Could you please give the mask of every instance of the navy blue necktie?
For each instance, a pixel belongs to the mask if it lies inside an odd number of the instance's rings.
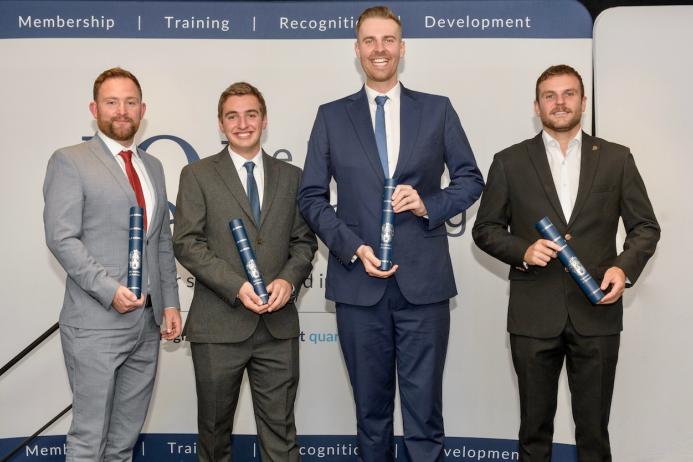
[[[385,178],[389,178],[388,158],[385,123],[384,105],[388,98],[387,96],[378,96],[374,98],[377,105],[375,121],[375,135],[377,147]]]
[[[258,226],[260,222],[260,203],[258,189],[257,184],[254,177],[253,170],[255,166],[254,162],[250,161],[243,164],[247,171],[247,193],[249,200],[254,219]]]

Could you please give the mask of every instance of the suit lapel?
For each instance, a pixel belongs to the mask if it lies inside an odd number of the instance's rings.
[[[260,217],[260,227],[264,223],[275,197],[277,191],[280,178],[279,166],[277,164],[278,161],[272,158],[263,151],[264,179],[264,191]]]
[[[583,132],[582,137],[579,183],[577,196],[569,222],[569,226],[571,226],[580,212],[586,201],[592,188],[593,181],[599,164],[599,153],[600,145],[596,139]]]
[[[90,149],[95,156],[99,159],[114,178],[116,182],[127,196],[133,205],[137,204],[133,189],[128,180],[127,177],[118,163],[107,147],[97,135],[95,135],[88,143]]]
[[[227,149],[225,148],[215,156],[215,168],[237,203],[246,215],[245,222],[252,223],[257,229],[258,225],[255,223],[250,206],[249,201],[235,167]]]
[[[553,179],[548,161],[545,146],[540,132],[536,137],[529,142],[529,157],[536,171],[548,200],[556,212],[557,216],[561,217],[564,225],[567,225],[567,219],[563,213]]]
[[[351,96],[349,101],[346,106],[347,112],[352,123],[367,159],[370,165],[379,178],[384,179],[384,174],[378,153],[370,111],[364,86],[361,91]]]
[[[411,92],[401,85],[400,108],[400,146],[397,164],[393,177],[396,178],[403,172],[408,162],[412,155],[414,146],[418,136],[421,119],[421,105],[416,100]]]

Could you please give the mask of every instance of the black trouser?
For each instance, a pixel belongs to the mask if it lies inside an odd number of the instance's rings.
[[[510,334],[510,339],[514,366],[517,373],[521,408],[521,423],[519,435],[520,449],[520,460],[524,462],[550,462],[559,377],[565,357],[571,397],[573,417],[576,429],[575,436],[579,462],[611,462],[608,426],[620,340],[620,334],[605,336],[583,336],[577,333],[569,319],[566,326],[559,337],[543,339]]]

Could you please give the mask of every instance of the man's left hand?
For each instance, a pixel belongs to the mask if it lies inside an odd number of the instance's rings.
[[[411,185],[399,184],[392,195],[392,206],[395,213],[399,213],[410,210],[417,216],[422,217],[428,214],[427,210],[417,191]]]
[[[182,323],[179,309],[174,307],[166,307],[163,312],[164,316],[161,334],[161,338],[167,340],[173,340],[181,334]]]
[[[290,298],[292,291],[292,286],[288,281],[281,279],[276,279],[267,286],[267,290],[270,295],[269,302],[268,312],[276,311],[284,307]]]
[[[606,290],[611,284],[611,289],[598,304],[611,304],[618,300],[623,294],[625,287],[626,275],[622,269],[614,266],[608,269],[605,274],[600,287],[602,290]]]

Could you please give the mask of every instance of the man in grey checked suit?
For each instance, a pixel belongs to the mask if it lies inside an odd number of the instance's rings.
[[[187,166],[182,170],[177,200],[174,245],[176,257],[196,278],[195,290],[184,332],[191,345],[198,399],[198,460],[203,461],[231,461],[230,439],[234,415],[244,371],[248,372],[263,462],[299,461],[294,418],[294,405],[299,375],[298,339],[299,323],[294,301],[296,292],[310,272],[317,241],[299,213],[296,200],[301,173],[299,168],[269,156],[261,150],[261,135],[267,124],[267,109],[261,93],[250,84],[238,82],[223,91],[218,104],[219,127],[228,140],[228,145],[218,153]],[[243,220],[270,295],[268,303],[263,304],[248,281],[228,224],[235,217]]]
[[[98,133],[90,141],[57,150],[49,160],[44,185],[44,222],[47,245],[67,274],[65,295],[60,318],[61,341],[69,380],[73,394],[73,420],[67,436],[66,461],[129,461],[145,418],[155,379],[160,337],[171,340],[180,334],[181,319],[163,170],[160,161],[135,147],[134,138],[145,111],[140,84],[130,72],[114,67],[99,75],[94,84],[94,101],[89,105],[98,127]],[[129,208],[136,205],[144,206],[146,223],[142,263],[142,294],[139,299],[126,287],[129,232]]]

